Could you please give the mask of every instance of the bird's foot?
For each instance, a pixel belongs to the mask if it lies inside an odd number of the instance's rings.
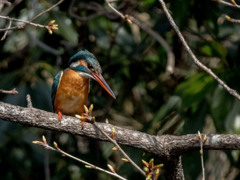
[[[86,122],[94,123],[95,122],[95,118],[93,115],[92,117],[93,105],[92,103],[88,109],[87,106],[84,105],[84,107],[85,113],[83,113],[80,115],[75,115],[75,117],[79,118],[81,120],[82,128],[83,128],[85,122]]]
[[[56,112],[58,113],[58,121],[61,122],[62,116],[62,115],[61,111]]]

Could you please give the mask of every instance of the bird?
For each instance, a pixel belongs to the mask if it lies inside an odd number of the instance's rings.
[[[97,81],[107,92],[109,94],[116,100],[116,96],[109,86],[105,80],[102,75],[102,70],[100,65],[96,57],[91,53],[87,50],[81,50],[72,56],[69,61],[69,65],[64,71],[60,71],[55,77],[52,86],[52,91],[51,95],[53,108],[54,112],[58,114],[58,119],[60,122],[62,118],[62,114],[67,115],[74,116],[78,115],[91,116],[91,111],[85,112],[89,110],[86,107],[92,79]]]

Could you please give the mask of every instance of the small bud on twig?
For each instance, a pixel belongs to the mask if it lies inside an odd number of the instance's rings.
[[[54,24],[55,22],[55,20],[51,20],[53,21],[50,21],[48,25],[47,24],[47,28],[50,35],[51,34],[53,33],[52,30],[58,30],[58,24]]]
[[[45,136],[43,134],[42,139],[44,144],[48,144],[47,143]]]
[[[108,168],[114,173],[116,173],[113,167],[109,164],[107,164]]]
[[[142,161],[146,167],[149,167],[149,163],[148,163],[144,160],[142,160]]]
[[[111,149],[114,151],[118,150],[118,148],[119,147],[115,146]]]
[[[95,167],[94,166],[86,165],[85,166],[85,167],[91,169],[95,169]]]
[[[37,144],[43,146],[44,146],[44,143],[40,141],[32,141],[33,144]]]
[[[115,139],[115,128],[113,126],[112,131],[112,139],[116,140]]]
[[[226,20],[231,21],[231,17],[227,15],[225,17]]]
[[[129,160],[125,158],[121,158],[121,160],[125,162],[129,162]]]
[[[56,149],[59,150],[58,144],[54,141],[55,142],[53,142]]]

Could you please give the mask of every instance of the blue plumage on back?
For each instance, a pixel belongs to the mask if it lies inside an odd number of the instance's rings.
[[[52,101],[53,111],[54,109],[54,101],[58,86],[59,86],[60,81],[63,71],[61,71],[55,76],[52,87],[52,91],[51,95]]]
[[[89,85],[89,81],[92,79],[96,80],[115,100],[116,97],[111,89],[104,79],[102,75],[102,71],[99,63],[96,58],[93,54],[86,50],[82,50],[77,53],[70,58],[69,63],[69,67],[63,71],[62,71],[55,76],[54,81],[52,87],[52,93],[51,95],[54,112],[58,113],[59,122],[62,118],[62,114],[70,115],[74,116],[76,114],[82,114],[83,112],[85,117],[88,112],[84,113],[84,104],[86,106],[90,88]]]

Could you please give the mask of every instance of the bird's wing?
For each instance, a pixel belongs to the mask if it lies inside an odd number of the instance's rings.
[[[52,91],[51,95],[52,101],[53,111],[54,109],[54,101],[55,97],[59,84],[61,80],[62,74],[63,76],[63,71],[61,71],[55,76],[52,87]]]

